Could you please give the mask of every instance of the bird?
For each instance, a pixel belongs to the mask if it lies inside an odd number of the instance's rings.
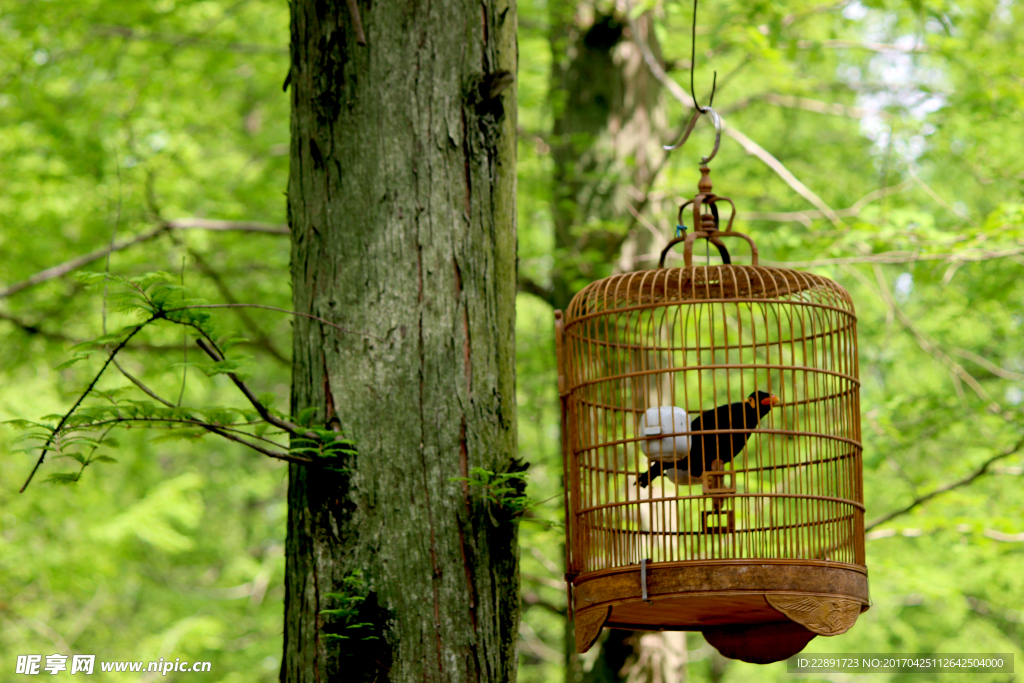
[[[679,460],[673,461],[667,463],[659,461],[652,461],[648,471],[640,474],[638,478],[638,482],[641,487],[646,488],[651,480],[660,476],[664,476],[677,485],[686,486],[694,481],[686,467],[687,460],[685,457]]]
[[[646,488],[655,477],[666,476],[676,483],[688,483],[701,476],[716,458],[727,464],[742,450],[753,430],[759,422],[780,400],[777,396],[765,391],[754,391],[743,401],[719,406],[714,409],[703,412],[692,421],[690,427],[691,437],[688,457],[668,463],[654,461],[647,472],[640,474],[637,481],[640,487]],[[749,432],[700,435],[703,430],[745,429]],[[688,460],[688,473],[686,465]]]

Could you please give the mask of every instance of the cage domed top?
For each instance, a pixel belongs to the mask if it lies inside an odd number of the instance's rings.
[[[555,312],[565,461],[568,578],[579,652],[589,649],[604,625],[636,629],[700,630],[725,654],[753,661],[775,661],[798,651],[814,636],[845,632],[868,603],[865,559],[856,320],[848,292],[827,278],[782,268],[730,264],[657,269],[613,276],[590,284],[573,299],[565,315]],[[705,228],[685,238],[688,264],[694,239],[742,235]]]

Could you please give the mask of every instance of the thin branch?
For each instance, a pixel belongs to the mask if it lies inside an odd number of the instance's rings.
[[[794,12],[785,16],[782,20],[782,25],[787,27],[812,16],[823,13],[833,13],[849,4],[852,0],[840,0],[837,2],[816,6],[801,12]]]
[[[743,214],[743,218],[747,220],[760,220],[778,222],[799,222],[809,227],[812,220],[826,218],[824,212],[808,210],[795,212],[748,212]],[[909,180],[897,185],[879,189],[871,192],[860,199],[848,208],[836,210],[836,215],[842,217],[851,217],[859,215],[865,206],[879,199],[905,191],[912,184]]]
[[[531,607],[540,607],[556,615],[563,617],[567,614],[565,605],[558,605],[545,600],[536,593],[530,592],[524,592],[521,597],[524,609]]]
[[[299,464],[312,464],[312,460],[298,456],[294,456],[286,452],[271,451],[234,435],[223,429],[213,426],[202,424],[203,428],[224,438],[236,442],[260,453],[272,458],[288,462]]]
[[[837,227],[844,228],[844,224],[835,211],[828,206],[825,202],[798,179],[777,159],[767,151],[736,128],[729,125],[723,120],[722,124],[724,133],[738,142],[744,150],[758,158],[767,165],[796,192],[806,199]]]
[[[182,404],[187,381],[188,367],[188,337],[187,330],[182,329],[182,366],[183,374],[176,406],[180,407]],[[183,255],[181,268],[179,277],[181,286],[184,287],[185,259]]]
[[[94,427],[109,424],[122,424],[158,422],[190,425],[204,429],[227,439],[241,444],[251,449],[275,459],[302,464],[313,464],[313,460],[283,452],[269,450],[240,438],[244,436],[269,443],[275,446],[284,447],[269,439],[223,425],[211,424],[199,420],[183,418],[162,418],[148,417],[128,418],[120,417],[107,420],[103,420],[86,424],[78,427]]]
[[[315,433],[309,432],[289,421],[280,418],[272,414],[259,400],[242,380],[234,373],[228,372],[227,375],[255,409],[262,419],[294,436],[300,436],[315,440],[319,440]],[[199,347],[216,362],[224,362],[224,357],[211,341],[201,336],[196,340]]]
[[[968,350],[956,348],[950,350],[950,354],[967,359],[981,366],[994,375],[1007,380],[1024,382],[1024,374],[1014,372],[1007,370]]]
[[[644,192],[635,208],[630,205],[631,217],[627,222],[624,230],[619,238],[611,241],[605,251],[605,256],[608,260],[619,250],[632,233],[634,226],[638,223],[638,219],[651,201],[655,182],[663,169],[668,168],[668,160],[671,153],[666,150],[661,157],[657,165],[652,169]],[[685,121],[678,132],[669,138],[677,139],[682,133],[686,126]]]
[[[826,216],[838,227],[844,227],[842,222],[836,214],[824,201],[808,188],[777,159],[755,142],[734,127],[729,125],[722,119],[723,132],[738,142],[744,150],[758,158],[767,165],[795,191],[806,199]],[[634,25],[633,38],[643,55],[644,60],[652,74],[684,107],[691,109],[695,108],[695,104],[691,96],[687,94],[677,82],[667,75],[648,45],[641,38]]]
[[[909,165],[908,171],[912,179],[916,183],[934,200],[941,206],[958,218],[966,220],[972,224],[976,228],[980,228],[979,224],[968,215],[963,215],[956,211],[956,209],[947,203],[937,192],[921,179],[915,171],[912,165]]]
[[[54,278],[60,277],[87,264],[105,257],[109,254],[122,250],[154,238],[166,230],[165,226],[160,226],[119,243],[99,249],[37,273],[0,291],[0,299],[7,297],[26,288]]]
[[[17,327],[27,334],[32,335],[37,335],[45,339],[74,344],[81,343],[85,340],[42,329],[35,324],[21,319],[4,312],[0,311],[0,320],[6,321]],[[144,342],[137,342],[132,348],[138,350],[161,352],[180,351],[181,347],[176,346],[152,344]],[[261,349],[262,347],[250,341],[239,342],[239,345],[248,348]]]
[[[273,342],[256,322],[246,313],[244,308],[238,308],[237,312],[244,325],[255,337],[257,342],[272,356],[281,363],[289,367],[291,363],[276,347]],[[188,253],[192,256],[200,270],[211,280],[221,295],[228,303],[235,304],[239,303],[230,290],[219,273],[215,271],[197,251],[188,248]]]
[[[195,36],[174,34],[143,32],[126,26],[118,26],[97,26],[92,29],[93,34],[105,36],[117,36],[130,40],[170,44],[176,47],[190,46],[207,49],[227,51],[246,54],[287,54],[287,49],[276,46],[229,42],[217,42]]]
[[[949,370],[959,394],[961,381],[967,383],[981,399],[991,401],[991,397],[974,377],[942,350],[937,342],[926,335],[918,329],[911,318],[898,306],[889,293],[878,287],[874,286],[855,269],[844,265],[844,270],[859,280],[869,288],[874,289],[887,308],[888,314],[898,320],[911,335],[922,349],[931,355]]]
[[[902,529],[886,528],[871,531],[865,535],[866,540],[870,541],[890,538],[900,535],[907,537],[916,537],[922,535],[922,529],[918,528],[906,528]],[[986,528],[981,531],[983,536],[1000,542],[1011,543],[1024,542],[1024,532],[1014,534]],[[934,533],[947,530],[942,527],[932,528],[930,532]],[[958,528],[957,530],[964,534],[965,529]]]
[[[36,463],[19,493],[24,492],[32,480],[36,472],[42,464],[51,445],[60,431],[74,412],[93,389],[107,368],[113,361],[115,357],[140,330],[156,318],[150,318],[144,322],[136,326],[113,350],[104,364],[85,390],[79,397],[71,408],[62,418],[42,447],[42,451]]]
[[[796,44],[799,49],[809,49],[817,47],[832,49],[858,49],[876,52],[919,53],[929,52],[929,47],[917,44],[908,47],[895,44],[890,44],[871,42],[863,42],[838,39],[820,41],[798,40]]]
[[[633,206],[631,202],[627,202],[626,206],[635,220],[649,231],[654,236],[658,250],[662,249],[666,241],[664,237],[650,221],[643,217],[639,210]]]
[[[988,538],[1001,542],[1015,543],[1020,542],[1024,542],[1024,532],[1014,534],[1010,534],[992,529],[985,529],[982,534]]]
[[[181,230],[196,229],[211,231],[233,231],[252,232],[270,234],[289,235],[290,231],[287,225],[248,221],[236,221],[192,218],[190,219],[164,220],[162,225],[169,229]]]
[[[902,264],[920,261],[979,262],[1016,256],[1024,253],[1024,247],[1001,251],[968,251],[953,253],[922,254],[915,251],[894,251],[862,256],[820,259],[809,261],[762,261],[768,265],[795,268],[801,268],[831,265],[845,265],[866,263],[885,264]]]
[[[865,531],[869,531],[895,518],[908,513],[923,504],[945,493],[967,485],[979,478],[989,473],[992,465],[1019,452],[1024,446],[1024,437],[1011,447],[985,461],[979,468],[969,475],[963,478],[939,487],[931,492],[915,499],[906,506],[877,518],[866,525]]]
[[[162,398],[150,389],[140,380],[129,373],[115,360],[113,360],[114,366],[130,381],[134,384],[147,395],[168,407],[172,408],[177,407],[172,403]]]
[[[891,117],[890,112],[870,110],[862,107],[850,106],[839,103],[834,103],[798,96],[773,93],[765,93],[748,98],[750,100],[760,100],[779,107],[798,109],[820,114],[860,119],[873,114],[883,118]]]
[[[44,338],[53,340],[67,342],[78,343],[82,340],[75,339],[59,333],[46,331],[35,325],[0,311],[0,319],[9,322],[19,328],[27,334],[32,335],[38,335]]]
[[[156,237],[168,230],[201,229],[211,231],[238,231],[274,234],[289,234],[287,226],[252,222],[211,220],[203,219],[181,219],[163,222],[157,227],[122,242],[93,251],[37,273],[0,291],[0,299],[5,298],[26,288],[64,275],[92,262],[105,257],[112,253],[123,250]]]
[[[320,317],[314,315],[266,305],[239,303],[232,304],[207,304],[195,305],[171,309],[167,309],[167,312],[172,312],[191,309],[220,308],[256,308],[270,310],[296,316],[306,317],[315,320],[346,333],[355,334],[374,339],[383,342],[382,338],[368,333],[352,330],[335,324]]]
[[[523,581],[532,582],[557,590],[564,591],[565,589],[565,583],[553,578],[539,576],[530,574],[522,573],[520,576]]]
[[[553,304],[554,293],[552,289],[544,287],[535,281],[520,274],[517,281],[517,291],[531,294],[550,304]]]

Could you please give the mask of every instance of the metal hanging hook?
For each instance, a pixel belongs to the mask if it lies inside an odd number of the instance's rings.
[[[670,151],[677,149],[684,144],[695,126],[697,120],[701,114],[711,114],[716,133],[714,149],[710,155],[702,158],[702,164],[707,164],[718,152],[721,134],[721,121],[719,116],[712,107],[717,84],[717,71],[714,71],[713,84],[708,106],[704,107],[700,106],[695,94],[694,81],[696,29],[697,8],[698,0],[694,0],[694,6],[691,34],[691,53],[690,76],[691,95],[693,100],[695,111],[688,125],[679,140],[672,145],[664,145],[663,149]]]
[[[697,8],[698,0],[694,0],[693,9],[693,17],[691,31],[691,52],[690,75],[691,94],[695,108],[699,111],[703,110],[696,97],[694,86],[695,54],[696,32]],[[708,106],[713,106],[713,100],[717,83],[717,71],[714,71],[713,84]]]
[[[693,130],[699,117],[703,114],[707,114],[711,116],[715,129],[715,138],[714,147],[710,155],[702,157],[702,164],[707,164],[715,157],[720,147],[721,133],[722,128],[719,114],[709,106],[695,110],[693,116],[679,140],[672,145],[664,145],[663,149],[667,151],[672,151],[682,146],[686,141]]]

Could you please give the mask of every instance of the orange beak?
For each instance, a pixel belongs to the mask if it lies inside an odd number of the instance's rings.
[[[761,405],[773,406],[778,405],[781,401],[778,397],[774,395],[770,395],[770,396],[761,400]]]

